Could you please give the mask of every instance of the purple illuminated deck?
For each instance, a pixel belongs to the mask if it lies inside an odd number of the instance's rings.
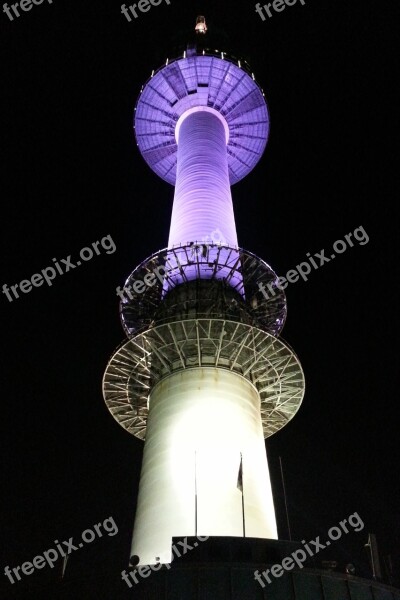
[[[156,72],[143,88],[135,109],[135,130],[138,147],[149,166],[163,179],[172,184],[176,182],[177,146],[175,135],[175,126],[181,115],[189,109],[199,106],[206,106],[217,110],[225,119],[229,128],[229,142],[227,147],[229,178],[232,185],[247,175],[255,166],[263,153],[267,142],[269,130],[269,115],[263,92],[251,75],[241,67],[240,61],[232,62],[221,52],[219,56],[197,55],[176,59],[168,63]]]

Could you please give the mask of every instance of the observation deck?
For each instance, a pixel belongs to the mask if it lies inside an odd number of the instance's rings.
[[[176,126],[181,116],[192,108],[207,107],[218,112],[224,120],[227,126],[228,140],[227,147],[229,179],[231,185],[241,180],[254,168],[264,151],[269,136],[269,115],[264,93],[258,84],[247,63],[223,51],[206,49],[202,50],[191,49],[184,51],[182,56],[167,60],[165,64],[153,73],[142,89],[135,108],[135,134],[138,147],[146,162],[154,172],[167,182],[174,185],[176,181],[177,153]]]

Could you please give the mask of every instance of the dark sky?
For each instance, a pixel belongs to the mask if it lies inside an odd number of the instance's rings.
[[[117,248],[113,254],[102,253],[68,273],[9,302],[3,293],[0,298],[2,322],[2,486],[0,586],[4,597],[46,597],[40,590],[59,576],[60,563],[52,570],[46,567],[12,586],[3,574],[4,565],[18,566],[51,547],[112,515],[120,530],[117,536],[98,539],[70,557],[66,575],[73,578],[118,574],[127,565],[143,445],[120,428],[105,408],[101,390],[102,374],[114,349],[123,339],[115,289],[144,258],[166,245],[174,189],[151,172],[138,152],[132,130],[133,108],[142,84],[167,56],[182,31],[193,26],[197,14],[205,14],[209,27],[219,30],[225,49],[248,57],[268,100],[272,123],[268,147],[254,171],[232,189],[240,245],[262,257],[282,276],[310,254],[331,249],[334,242],[362,225],[369,237],[368,245],[358,244],[311,274],[308,281],[291,284],[286,290],[289,310],[283,336],[300,357],[306,378],[306,394],[300,411],[287,427],[267,442],[280,535],[287,539],[278,456],[283,460],[293,538],[311,540],[356,511],[366,524],[363,531],[345,536],[319,558],[357,563],[358,573],[369,575],[364,547],[368,532],[376,533],[382,556],[390,555],[399,569],[400,526],[398,356],[398,204],[391,177],[396,168],[393,156],[392,74],[389,64],[394,38],[394,4],[368,0],[307,0],[261,21],[252,2],[164,2],[128,24],[116,0],[45,2],[11,21],[0,12],[0,34],[2,45],[2,185],[1,284],[14,285],[51,265],[53,258],[76,257],[82,248],[110,234]]]

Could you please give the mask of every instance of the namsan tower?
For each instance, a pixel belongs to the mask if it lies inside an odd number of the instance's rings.
[[[172,538],[187,536],[215,536],[277,539],[277,527],[264,439],[279,431],[297,413],[304,394],[304,376],[299,361],[289,346],[279,337],[286,318],[286,299],[275,273],[262,259],[239,247],[230,187],[251,172],[264,152],[269,135],[269,114],[264,94],[247,63],[223,51],[206,49],[207,28],[204,17],[197,17],[196,39],[180,56],[167,60],[143,86],[135,108],[135,136],[141,155],[155,173],[175,187],[168,245],[145,260],[129,276],[121,293],[120,318],[128,339],[118,348],[107,365],[103,381],[104,398],[111,414],[129,432],[145,442],[131,552],[131,565],[170,564]]]

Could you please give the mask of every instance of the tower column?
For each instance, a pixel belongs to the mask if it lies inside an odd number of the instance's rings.
[[[228,169],[227,148],[228,127],[221,116],[216,114],[215,110],[200,107],[197,111],[190,110],[182,116],[176,127],[176,137],[178,137],[177,166],[177,175],[168,246],[181,245],[205,239],[210,240],[210,235],[218,229],[221,237],[228,245],[238,247]]]

